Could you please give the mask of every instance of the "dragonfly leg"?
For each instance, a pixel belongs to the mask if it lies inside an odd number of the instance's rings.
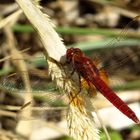
[[[71,77],[74,73],[75,71],[75,68],[73,68],[73,69],[70,73]]]
[[[70,100],[70,104],[80,93],[82,88],[80,87],[82,86],[81,83],[81,78],[79,74],[78,75],[79,85],[79,89],[77,93],[73,96],[71,102]]]
[[[82,87],[81,83],[81,79],[80,74],[78,74],[79,86],[79,90],[77,94],[79,94],[81,91],[81,85]]]

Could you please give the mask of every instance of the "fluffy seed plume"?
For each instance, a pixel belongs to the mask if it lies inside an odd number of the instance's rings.
[[[19,5],[31,23],[35,28],[40,37],[41,40],[45,50],[45,54],[47,54],[47,60],[48,62],[50,75],[52,76],[52,80],[56,83],[58,87],[62,89],[66,94],[70,100],[68,115],[68,122],[70,134],[73,137],[77,140],[99,140],[98,130],[96,129],[94,119],[91,115],[91,113],[88,108],[92,108],[92,106],[89,101],[89,99],[87,95],[87,90],[84,89],[83,88],[79,94],[79,79],[74,77],[78,77],[76,73],[75,76],[68,76],[71,71],[70,70],[67,66],[60,64],[60,61],[65,54],[66,53],[66,49],[62,41],[62,40],[55,31],[53,27],[49,18],[50,17],[44,16],[44,15],[36,5],[30,0],[16,0],[16,1]]]

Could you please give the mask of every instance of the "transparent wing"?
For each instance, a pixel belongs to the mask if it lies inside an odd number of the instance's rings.
[[[38,73],[35,77],[35,75],[30,74],[30,78],[31,94],[33,98],[31,101],[23,105],[24,98],[23,98],[25,93],[27,92],[24,85],[21,75],[28,73],[26,72],[21,72],[17,73],[14,73],[7,76],[3,76],[1,79],[1,89],[6,92],[5,95],[5,99],[3,99],[3,102],[1,106],[4,110],[15,111],[17,115],[16,114],[16,119],[30,120],[37,119],[36,117],[40,118],[40,115],[38,114],[42,114],[43,118],[47,120],[51,120],[57,119],[62,117],[62,113],[62,112],[66,112],[62,110],[66,110],[68,102],[67,98],[66,97],[62,91],[57,89],[54,84],[52,84],[50,77],[49,78],[46,74],[46,77],[38,77]],[[28,107],[32,102],[33,106],[32,109],[31,107],[33,113],[32,118],[20,118],[20,115],[21,111],[29,109],[28,108]],[[12,104],[7,104],[10,102],[5,102],[5,101],[8,95],[10,97],[8,98],[14,101],[9,103],[11,103]],[[65,113],[63,115],[64,117],[65,115]],[[5,105],[6,103],[6,107]]]
[[[118,79],[117,84],[122,85],[123,82],[124,84],[124,80],[128,82],[128,81],[132,81],[139,80],[140,74],[140,69],[139,65],[140,61],[140,48],[139,46],[135,46],[135,43],[129,41],[129,37],[132,38],[137,36],[138,38],[138,30],[137,32],[132,29],[133,26],[134,28],[136,23],[140,23],[140,16],[136,16],[132,21],[128,23],[117,38],[113,39],[108,43],[107,42],[105,46],[106,50],[104,51],[97,52],[98,56],[98,61],[100,61],[101,65],[99,69],[104,69],[107,73],[109,76],[114,77],[117,79]],[[128,44],[126,45],[127,47],[122,47],[125,46],[125,43],[122,43],[127,39],[128,42],[130,42],[128,46]],[[112,82],[113,81],[109,82],[112,83]],[[109,47],[112,46],[111,48]],[[121,47],[123,48],[120,48],[121,45]],[[109,48],[108,50],[106,49]]]
[[[11,110],[16,111],[20,117],[20,111],[27,108],[29,104],[31,102],[35,105],[32,109],[37,111],[38,112],[45,112],[49,115],[43,115],[46,116],[51,116],[50,118],[55,117],[53,116],[58,116],[59,113],[64,106],[65,109],[64,105],[68,105],[67,99],[64,96],[61,91],[58,92],[57,88],[52,83],[49,76],[48,77],[47,64],[45,58],[42,54],[38,54],[34,56],[32,56],[25,54],[23,50],[22,52],[23,56],[26,63],[28,67],[28,71],[30,77],[30,81],[32,92],[34,99],[34,100],[30,102],[24,105],[23,104],[23,98],[16,99],[13,97],[11,97],[11,95],[16,96],[21,95],[19,96],[24,96],[25,91],[25,87],[21,75],[28,73],[24,71],[17,72],[16,68],[12,65],[11,66],[11,61],[15,61],[18,59],[11,60],[12,56],[5,57],[0,60],[4,69],[1,72],[1,84],[0,86],[2,91],[6,92],[7,94],[3,96],[10,96],[9,99],[13,100],[13,104],[9,105],[13,107]],[[115,53],[113,49],[112,52],[104,53],[104,52],[100,54],[100,59],[104,62],[103,66],[105,69],[109,74],[112,72],[114,73],[120,70],[119,68],[123,69],[128,69],[124,72],[128,71],[132,73],[140,74],[140,68],[138,64],[139,64],[140,58],[140,48],[138,47],[134,49],[126,48],[123,50],[119,50],[115,49]],[[114,45],[114,48],[116,48],[119,41],[123,41],[127,32],[128,28],[138,20],[139,20],[139,17],[137,17],[131,22],[130,22],[120,34],[119,38],[114,39],[105,46],[109,47],[111,43],[111,46]],[[2,104],[6,104],[9,102],[7,101],[2,101]],[[112,58],[113,58],[110,62],[110,55],[111,55],[113,54]],[[30,118],[23,118],[23,119],[28,120],[30,120]],[[14,109],[15,105],[18,105],[18,107]],[[126,68],[124,68],[124,64],[126,64]],[[62,108],[58,108],[58,110],[57,111],[57,106]],[[49,110],[52,112],[48,113],[47,113],[48,111]],[[132,66],[129,69],[128,66]],[[4,75],[9,75],[7,76],[2,76]],[[124,76],[123,72],[122,75]],[[120,83],[122,83],[121,80]],[[104,67],[107,66],[106,68]]]

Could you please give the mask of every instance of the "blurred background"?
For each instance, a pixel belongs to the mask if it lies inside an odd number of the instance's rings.
[[[36,140],[72,140],[72,138],[68,137],[68,132],[66,118],[68,102],[61,90],[58,90],[48,73],[48,66],[45,57],[43,47],[37,34],[23,13],[21,13],[16,18],[16,14],[19,8],[14,0],[1,0],[0,3],[0,80],[0,140],[23,140],[27,139]],[[41,0],[40,3],[42,7],[41,11],[50,16],[52,22],[55,26],[55,30],[59,33],[67,47],[77,47],[83,50],[85,54],[98,63],[100,69],[104,69],[107,74],[109,82],[109,86],[113,88],[117,95],[121,97],[134,111],[140,119],[140,66],[140,17],[134,18],[140,14],[140,0],[57,0]],[[93,100],[95,105],[104,124],[108,130],[112,140],[140,140],[140,126],[135,124],[121,113],[112,105],[99,93]],[[97,126],[100,130],[101,140],[105,140],[107,139],[96,115],[94,114],[97,124]],[[27,113],[26,109],[30,103],[23,106],[24,102],[30,98],[34,106],[30,109],[30,113]],[[24,117],[20,115],[21,110],[24,110]],[[33,124],[33,128],[29,127]]]

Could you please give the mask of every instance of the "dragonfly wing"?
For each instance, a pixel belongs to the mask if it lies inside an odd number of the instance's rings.
[[[62,113],[60,112],[64,112],[66,111],[62,111],[67,109],[68,101],[67,97],[60,89],[60,92],[57,91],[59,90],[56,90],[55,86],[49,85],[48,78],[44,79],[39,79],[34,77],[34,76],[30,78],[30,81],[32,89],[31,93],[33,97],[34,100],[28,102],[23,105],[24,95],[26,91],[20,75],[18,74],[20,73],[15,73],[8,76],[3,76],[5,77],[1,78],[1,88],[3,88],[3,90],[7,91],[7,96],[8,94],[11,101],[11,98],[14,102],[14,104],[13,104],[10,102],[9,106],[15,107],[10,111],[14,110],[17,111],[17,115],[16,119],[28,120],[32,120],[36,119],[34,117],[28,118],[21,118],[21,112],[24,110],[28,110],[28,106],[32,103],[33,105],[32,110],[38,117],[40,113],[47,120],[52,120],[55,118],[59,119]],[[66,116],[66,113],[63,113],[63,116]],[[15,106],[16,104],[17,106],[17,107]],[[22,103],[21,101],[22,99]]]

